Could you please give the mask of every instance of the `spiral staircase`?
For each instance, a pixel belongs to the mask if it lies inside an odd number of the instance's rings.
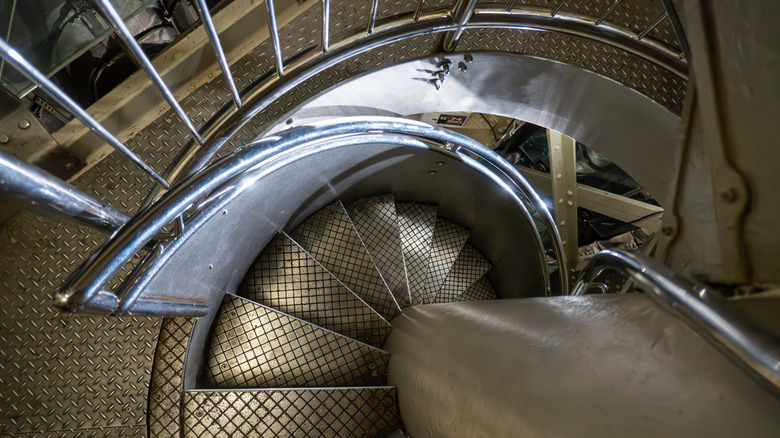
[[[775,48],[777,39],[757,31],[752,41],[722,39],[730,19],[745,9],[750,22],[776,16],[754,4],[659,0],[419,1],[225,1],[209,12],[207,1],[193,0],[192,14],[201,19],[151,62],[111,0],[93,0],[89,9],[143,72],[131,76],[86,110],[3,39],[0,45],[4,69],[19,70],[35,88],[35,108],[72,117],[51,134],[13,96],[14,116],[0,119],[0,195],[23,201],[0,213],[0,435],[197,437],[280,436],[708,436],[723,435],[777,436],[780,386],[775,253],[780,237],[773,229],[773,158],[741,162],[737,157],[776,156],[741,122],[772,117],[773,78],[741,66],[754,65],[776,72],[771,55],[756,60],[742,45]],[[646,254],[606,250],[584,264],[577,264],[577,186],[575,154],[547,175],[530,172],[472,138],[415,120],[430,112],[491,114],[548,128],[549,152],[582,142],[615,161],[668,209]],[[657,212],[626,218],[629,223],[657,218]],[[538,194],[550,185],[551,208]],[[756,113],[756,99],[770,109]],[[719,70],[715,63],[741,60]]]
[[[436,206],[414,203],[395,203],[392,194],[361,199],[345,205],[337,201],[310,216],[293,230],[277,235],[258,257],[236,295],[226,295],[217,316],[205,361],[205,380],[212,389],[185,393],[183,426],[184,436],[217,436],[242,432],[264,436],[384,436],[402,428],[394,388],[387,385],[387,369],[390,353],[381,349],[392,327],[392,319],[406,307],[428,303],[493,299],[497,297],[486,275],[491,266],[468,242],[469,231],[437,216]]]

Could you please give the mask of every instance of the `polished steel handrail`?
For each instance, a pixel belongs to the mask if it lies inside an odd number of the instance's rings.
[[[236,107],[240,108],[242,104],[240,96],[238,91],[226,57],[211,16],[206,0],[193,0],[193,2],[211,43],[221,69],[225,80],[231,93],[232,98]]]
[[[110,232],[116,230],[129,220],[129,217],[110,206],[95,200],[84,193],[42,170],[0,149],[0,195],[25,201],[40,210],[64,217],[68,217],[95,228]]]
[[[69,278],[57,294],[57,301],[61,306],[75,311],[94,305],[90,301],[104,292],[103,288],[121,269],[140,250],[168,223],[183,213],[230,179],[286,151],[285,159],[294,160],[296,155],[312,152],[295,149],[305,145],[320,144],[329,141],[336,146],[345,138],[371,132],[372,140],[392,144],[402,142],[404,138],[425,139],[447,147],[448,151],[462,155],[466,164],[476,168],[480,161],[489,166],[496,177],[506,179],[514,191],[521,196],[517,202],[531,225],[533,221],[529,206],[541,217],[553,238],[553,248],[558,258],[563,261],[561,240],[547,207],[520,173],[495,152],[472,139],[455,133],[437,129],[424,123],[401,119],[373,117],[343,120],[339,123],[327,122],[303,126],[280,132],[257,141],[237,152],[216,162],[205,171],[191,177],[174,187],[157,202],[130,221]],[[135,288],[133,294],[122,297],[121,311],[129,311],[133,302],[138,299],[143,288]],[[544,254],[544,247],[539,230],[532,226],[538,251]],[[558,271],[562,285],[567,285],[567,271],[563,265]],[[540,268],[547,271],[547,265],[541,256]]]
[[[607,270],[615,270],[627,276],[638,287],[651,297],[681,316],[698,332],[712,341],[734,361],[756,376],[773,392],[780,395],[780,339],[755,326],[729,308],[728,303],[716,290],[704,284],[679,276],[656,260],[642,254],[621,250],[604,250],[592,258],[587,267],[583,270],[573,288],[572,295],[583,295],[588,287],[599,274]]]
[[[686,73],[686,65],[680,54],[652,38],[644,38],[653,27],[637,32],[605,24],[604,20],[614,8],[615,4],[596,20],[583,16],[560,13],[561,2],[552,9],[522,6],[515,8],[516,2],[510,1],[503,7],[492,5],[481,7],[473,0],[458,0],[447,10],[434,10],[423,16],[423,0],[417,1],[413,11],[378,24],[376,20],[378,1],[372,1],[366,31],[343,37],[331,49],[329,29],[329,0],[322,0],[322,30],[320,51],[309,50],[309,55],[289,65],[289,75],[285,66],[273,2],[265,1],[276,70],[276,76],[258,79],[239,94],[247,96],[249,110],[244,108],[208,10],[202,0],[194,1],[235,104],[222,108],[199,132],[148,58],[143,52],[110,0],[92,0],[95,7],[110,23],[128,54],[147,74],[185,125],[193,139],[178,155],[173,165],[166,170],[169,180],[180,180],[203,169],[225,143],[251,118],[291,88],[332,65],[369,50],[398,40],[428,33],[447,32],[447,50],[455,49],[460,34],[466,29],[495,27],[563,32],[596,40],[615,46],[660,65],[683,77]],[[168,182],[74,102],[5,42],[0,40],[0,54],[104,140],[127,156],[163,187],[153,189],[142,207],[154,200],[168,187]],[[668,16],[673,22],[677,17],[664,2]]]
[[[334,44],[327,43],[327,50],[313,48],[293,62],[283,67],[285,74],[283,78],[276,75],[260,78],[244,90],[245,104],[240,110],[231,105],[223,106],[203,128],[205,141],[204,145],[188,142],[165,173],[166,177],[173,181],[179,181],[203,169],[226,143],[251,119],[285,93],[327,68],[373,49],[401,40],[427,33],[437,33],[458,30],[449,11],[435,10],[423,15],[402,16],[376,26],[371,33],[359,32],[341,39]],[[465,28],[473,29],[484,28],[526,29],[567,33],[611,45],[663,66],[679,76],[686,77],[687,72],[685,62],[681,61],[678,53],[651,39],[638,40],[636,33],[627,29],[605,23],[595,27],[593,20],[587,17],[574,14],[560,14],[551,18],[549,9],[533,7],[514,8],[511,12],[498,8],[477,8]],[[142,205],[147,206],[164,191],[154,188]]]
[[[113,135],[42,73],[37,69],[6,42],[0,38],[0,55],[3,59],[42,89],[53,99],[113,148],[119,151],[163,187],[167,189],[169,186],[167,181],[162,177],[149,165]]]
[[[157,70],[153,65],[135,38],[110,0],[92,0],[95,7],[101,14],[112,26],[127,55],[146,73],[181,120],[185,125],[192,138],[199,143],[203,143],[203,140],[198,131],[177,100],[173,93],[165,83]]]

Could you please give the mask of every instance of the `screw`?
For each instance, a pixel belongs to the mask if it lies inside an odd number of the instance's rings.
[[[721,192],[720,195],[721,200],[727,203],[731,203],[735,202],[738,198],[738,192],[735,188],[731,187]]]
[[[672,235],[674,230],[673,229],[671,226],[665,226],[660,229],[662,234],[668,236]]]
[[[21,120],[18,123],[19,128],[24,129],[28,129],[31,125],[29,121],[25,119]]]
[[[0,144],[7,144],[10,140],[9,136],[8,135],[4,133],[0,133]]]

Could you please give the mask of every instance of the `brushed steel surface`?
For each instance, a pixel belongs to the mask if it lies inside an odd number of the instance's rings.
[[[382,277],[401,308],[409,306],[411,301],[403,255],[398,222],[392,193],[379,196],[361,199],[345,205],[347,211],[363,243]]]
[[[362,301],[328,272],[287,236],[281,234],[270,243],[257,259],[239,290],[239,295],[256,302],[303,320],[346,336],[377,347],[381,346],[391,329],[389,323]]]
[[[492,285],[487,277],[482,277],[468,288],[465,292],[458,297],[456,301],[471,301],[484,300],[497,299],[498,297]]]
[[[392,354],[387,381],[398,388],[399,404],[406,431],[415,438],[480,436],[499,437],[534,436],[611,437],[647,437],[670,436],[700,437],[727,436],[776,437],[780,429],[780,400],[762,387],[718,349],[645,294],[606,294],[602,295],[459,302],[407,308],[396,320],[385,347]]]
[[[233,436],[280,437],[379,437],[400,427],[400,418],[397,410],[395,389],[387,387],[345,388],[311,389],[224,391],[192,391],[184,393],[183,436],[200,438]]]
[[[450,271],[455,263],[469,236],[468,230],[444,219],[438,218],[433,233],[429,263],[426,275],[425,298],[426,303],[434,302],[437,294]]]
[[[458,256],[433,301],[437,303],[456,301],[471,286],[491,269],[492,265],[473,246],[466,244]]]
[[[353,225],[341,202],[337,201],[312,215],[290,233],[290,236],[320,263],[382,316],[388,320],[401,311],[388,289]]]
[[[413,305],[425,303],[425,286],[434,229],[437,218],[437,210],[435,206],[417,203],[396,203],[396,209],[401,239],[403,244],[404,259],[408,277],[410,291]]]
[[[386,352],[284,314],[275,310],[236,296],[226,295],[216,321],[206,359],[206,377],[208,384],[223,388],[276,388],[309,387],[371,386],[384,384],[387,363],[389,356]]]

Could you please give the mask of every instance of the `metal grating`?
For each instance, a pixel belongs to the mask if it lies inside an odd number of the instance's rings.
[[[378,437],[400,428],[401,424],[397,408],[395,388],[387,387],[365,388],[300,389],[280,390],[212,391],[187,392],[184,396],[184,436],[197,438],[239,436],[270,437]]]
[[[430,205],[415,203],[396,203],[396,209],[401,239],[403,244],[403,254],[407,272],[409,287],[413,305],[424,304],[425,286],[434,229],[436,223],[437,207]]]
[[[443,283],[435,298],[434,302],[440,303],[456,301],[456,299],[493,267],[475,248],[470,245],[466,244]]]
[[[206,359],[206,378],[213,385],[225,388],[272,388],[379,385],[384,383],[389,353],[359,342],[233,295],[226,295],[216,320]]]
[[[351,203],[346,206],[349,215],[359,235],[381,275],[401,308],[409,307],[411,300],[407,281],[407,277],[393,195],[387,194],[380,196],[365,198]]]
[[[280,233],[263,251],[247,274],[243,284],[244,291],[242,295],[251,300],[319,326],[371,345],[381,346],[392,328],[385,320],[338,281],[286,235]]]
[[[431,303],[440,289],[463,247],[470,234],[468,230],[443,219],[439,218],[436,223],[433,235],[425,289],[425,303]]]
[[[483,277],[469,287],[464,293],[457,298],[457,301],[466,301],[485,300],[498,299],[497,295],[492,285],[487,277]]]
[[[149,392],[149,398],[148,427],[150,436],[157,438],[179,438],[181,431],[181,401],[182,377],[187,346],[193,325],[194,319],[182,317],[164,318],[154,362]]]
[[[357,295],[387,320],[399,313],[399,309],[392,295],[387,288],[359,237],[342,204],[338,201],[312,214],[289,235],[296,241],[316,260]]]

